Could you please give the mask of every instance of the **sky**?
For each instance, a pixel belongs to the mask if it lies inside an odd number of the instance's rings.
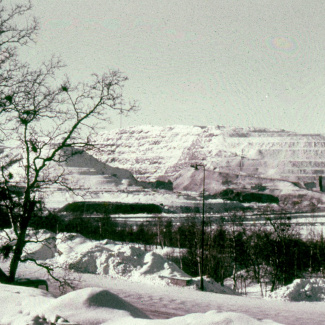
[[[178,124],[191,125],[215,125],[276,128],[305,133],[324,133],[325,73],[325,2],[321,0],[225,0],[77,0],[33,0],[33,13],[40,19],[41,27],[36,44],[32,44],[22,50],[22,56],[34,65],[58,54],[67,65],[66,72],[73,80],[86,81],[93,72],[101,74],[111,69],[119,69],[129,77],[125,90],[126,98],[138,100],[141,110],[122,119],[113,113],[108,129],[148,124],[161,126]]]

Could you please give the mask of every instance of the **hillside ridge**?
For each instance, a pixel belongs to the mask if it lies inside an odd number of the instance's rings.
[[[301,134],[290,131],[260,128],[239,128],[219,126],[183,126],[178,125],[169,127],[146,126],[140,126],[114,130],[105,132],[93,137],[93,141],[101,147],[100,153],[92,153],[96,158],[112,166],[128,169],[139,181],[154,181],[158,179],[174,181],[177,174],[192,164],[199,163],[205,164],[206,169],[229,173],[271,178],[297,182],[318,182],[318,177],[325,174],[325,136],[320,134]]]

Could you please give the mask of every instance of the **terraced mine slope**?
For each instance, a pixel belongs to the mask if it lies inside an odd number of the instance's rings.
[[[228,128],[220,126],[203,127],[193,126],[174,126],[168,127],[141,126],[125,129],[119,129],[103,133],[96,137],[95,141],[102,146],[100,153],[92,153],[98,159],[112,166],[128,169],[139,181],[174,180],[177,174],[191,165],[197,163],[202,163],[206,165],[206,169],[233,174],[238,174],[300,182],[312,187],[319,187],[319,176],[325,175],[325,136],[318,134],[301,134],[280,130],[272,130],[257,128]]]

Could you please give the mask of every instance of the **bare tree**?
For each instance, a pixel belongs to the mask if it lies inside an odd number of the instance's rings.
[[[245,252],[241,251],[243,244],[243,238],[246,232],[244,224],[245,217],[244,212],[238,213],[240,212],[233,212],[225,216],[226,226],[228,231],[229,247],[229,252],[231,256],[233,263],[232,267],[233,267],[232,277],[233,283],[233,289],[237,291],[237,278],[238,274],[237,273],[241,268],[241,259],[245,256],[243,256]]]
[[[17,72],[25,65],[17,59],[17,50],[20,46],[24,46],[30,42],[35,40],[36,33],[39,27],[38,21],[33,17],[27,17],[32,7],[30,1],[25,1],[22,3],[17,3],[10,6],[6,0],[0,0],[0,80],[0,114],[5,108],[7,104],[11,99],[10,94],[7,93],[11,85],[17,82]],[[23,15],[24,19],[20,19]]]
[[[10,267],[8,274],[0,269],[0,282],[14,283],[19,262],[27,261],[22,258],[25,245],[28,227],[33,217],[42,207],[42,194],[52,186],[64,186],[67,190],[72,190],[66,178],[64,163],[72,155],[81,150],[92,148],[91,137],[104,125],[109,123],[109,115],[111,111],[128,112],[137,108],[135,103],[125,104],[123,94],[123,87],[128,78],[118,71],[110,71],[100,76],[96,74],[92,75],[89,83],[72,84],[67,77],[61,81],[57,76],[59,71],[64,67],[60,60],[53,58],[50,62],[44,63],[37,69],[33,69],[27,64],[20,64],[15,55],[15,51],[11,44],[24,44],[31,39],[37,28],[37,23],[34,19],[21,30],[14,23],[14,18],[30,11],[30,2],[26,5],[18,5],[8,10],[4,6],[0,6],[0,44],[8,54],[2,64],[5,72],[0,81],[1,100],[0,105],[0,139],[5,145],[9,140],[14,144],[9,151],[4,149],[1,159],[0,168],[1,203],[9,217],[16,238],[11,243],[12,249]]]

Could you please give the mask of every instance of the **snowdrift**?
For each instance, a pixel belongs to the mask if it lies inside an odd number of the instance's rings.
[[[145,278],[151,281],[162,281],[159,276],[170,277],[190,277],[174,264],[155,252],[147,252],[143,249],[134,245],[120,244],[108,240],[100,241],[95,241],[89,240],[80,235],[74,234],[58,234],[56,242],[57,253],[52,262],[61,265],[67,265],[69,269],[82,273],[89,273],[103,275],[107,275],[115,277],[121,277],[135,280],[138,278]]]
[[[296,279],[292,284],[283,287],[269,294],[268,297],[272,299],[279,299],[289,301],[303,301],[314,302],[325,301],[325,279],[315,278],[309,279]]]
[[[86,288],[72,292],[71,292],[52,301],[41,311],[42,316],[47,319],[52,321],[59,316],[63,318],[75,323],[82,324],[98,324],[115,321],[124,318],[135,318],[148,319],[149,317],[141,311],[116,295],[106,290],[95,288]]]
[[[43,263],[53,266],[59,270],[65,269],[77,273],[85,273],[109,276],[115,278],[125,279],[135,282],[165,285],[172,285],[171,278],[183,279],[189,283],[188,288],[195,289],[200,289],[200,277],[193,278],[184,272],[175,264],[156,252],[152,251],[148,252],[141,247],[133,244],[119,243],[109,240],[97,241],[88,239],[79,234],[71,233],[64,233],[56,234],[43,230],[36,231],[30,229],[27,239],[36,241],[36,239],[41,242],[31,242],[26,245],[24,252],[24,257],[31,257]],[[278,299],[292,301],[325,301],[325,279],[300,279],[295,281],[290,285],[283,287],[268,295],[269,299]],[[224,282],[227,284],[223,286],[211,279],[204,277],[204,283],[205,291],[217,293],[234,295],[238,294],[231,288],[233,284],[230,278]],[[0,246],[8,243],[8,236],[15,242],[13,231],[2,232],[0,234]],[[254,283],[247,283],[247,288],[249,292]]]
[[[147,325],[163,324],[170,325],[192,325],[200,323],[202,325],[224,324],[243,325],[273,325],[280,324],[273,321],[267,320],[259,321],[240,313],[228,312],[219,313],[216,311],[210,311],[204,314],[189,314],[185,316],[162,320],[152,320],[144,313],[140,310],[109,291],[98,288],[86,288],[69,293],[56,299],[49,294],[41,290],[13,286],[0,284],[0,303],[2,307],[0,310],[0,323],[4,325],[36,325],[55,324],[104,325],[120,325]]]
[[[196,289],[200,288],[200,278],[193,278],[184,272],[175,264],[156,252],[152,251],[148,252],[141,247],[135,245],[118,243],[110,240],[97,241],[88,239],[79,234],[67,233],[61,233],[57,235],[43,230],[36,231],[30,230],[27,239],[40,242],[31,242],[27,244],[24,250],[24,257],[32,258],[52,266],[59,269],[67,269],[79,273],[86,273],[109,276],[119,278],[127,279],[131,281],[154,283],[162,285],[171,285],[171,278],[180,278],[186,280],[191,280],[189,287]],[[236,294],[232,289],[222,286],[211,279],[206,278],[204,279],[206,291],[228,294]],[[14,243],[15,236],[12,230],[5,233],[0,231],[0,245],[9,244],[8,234]]]

